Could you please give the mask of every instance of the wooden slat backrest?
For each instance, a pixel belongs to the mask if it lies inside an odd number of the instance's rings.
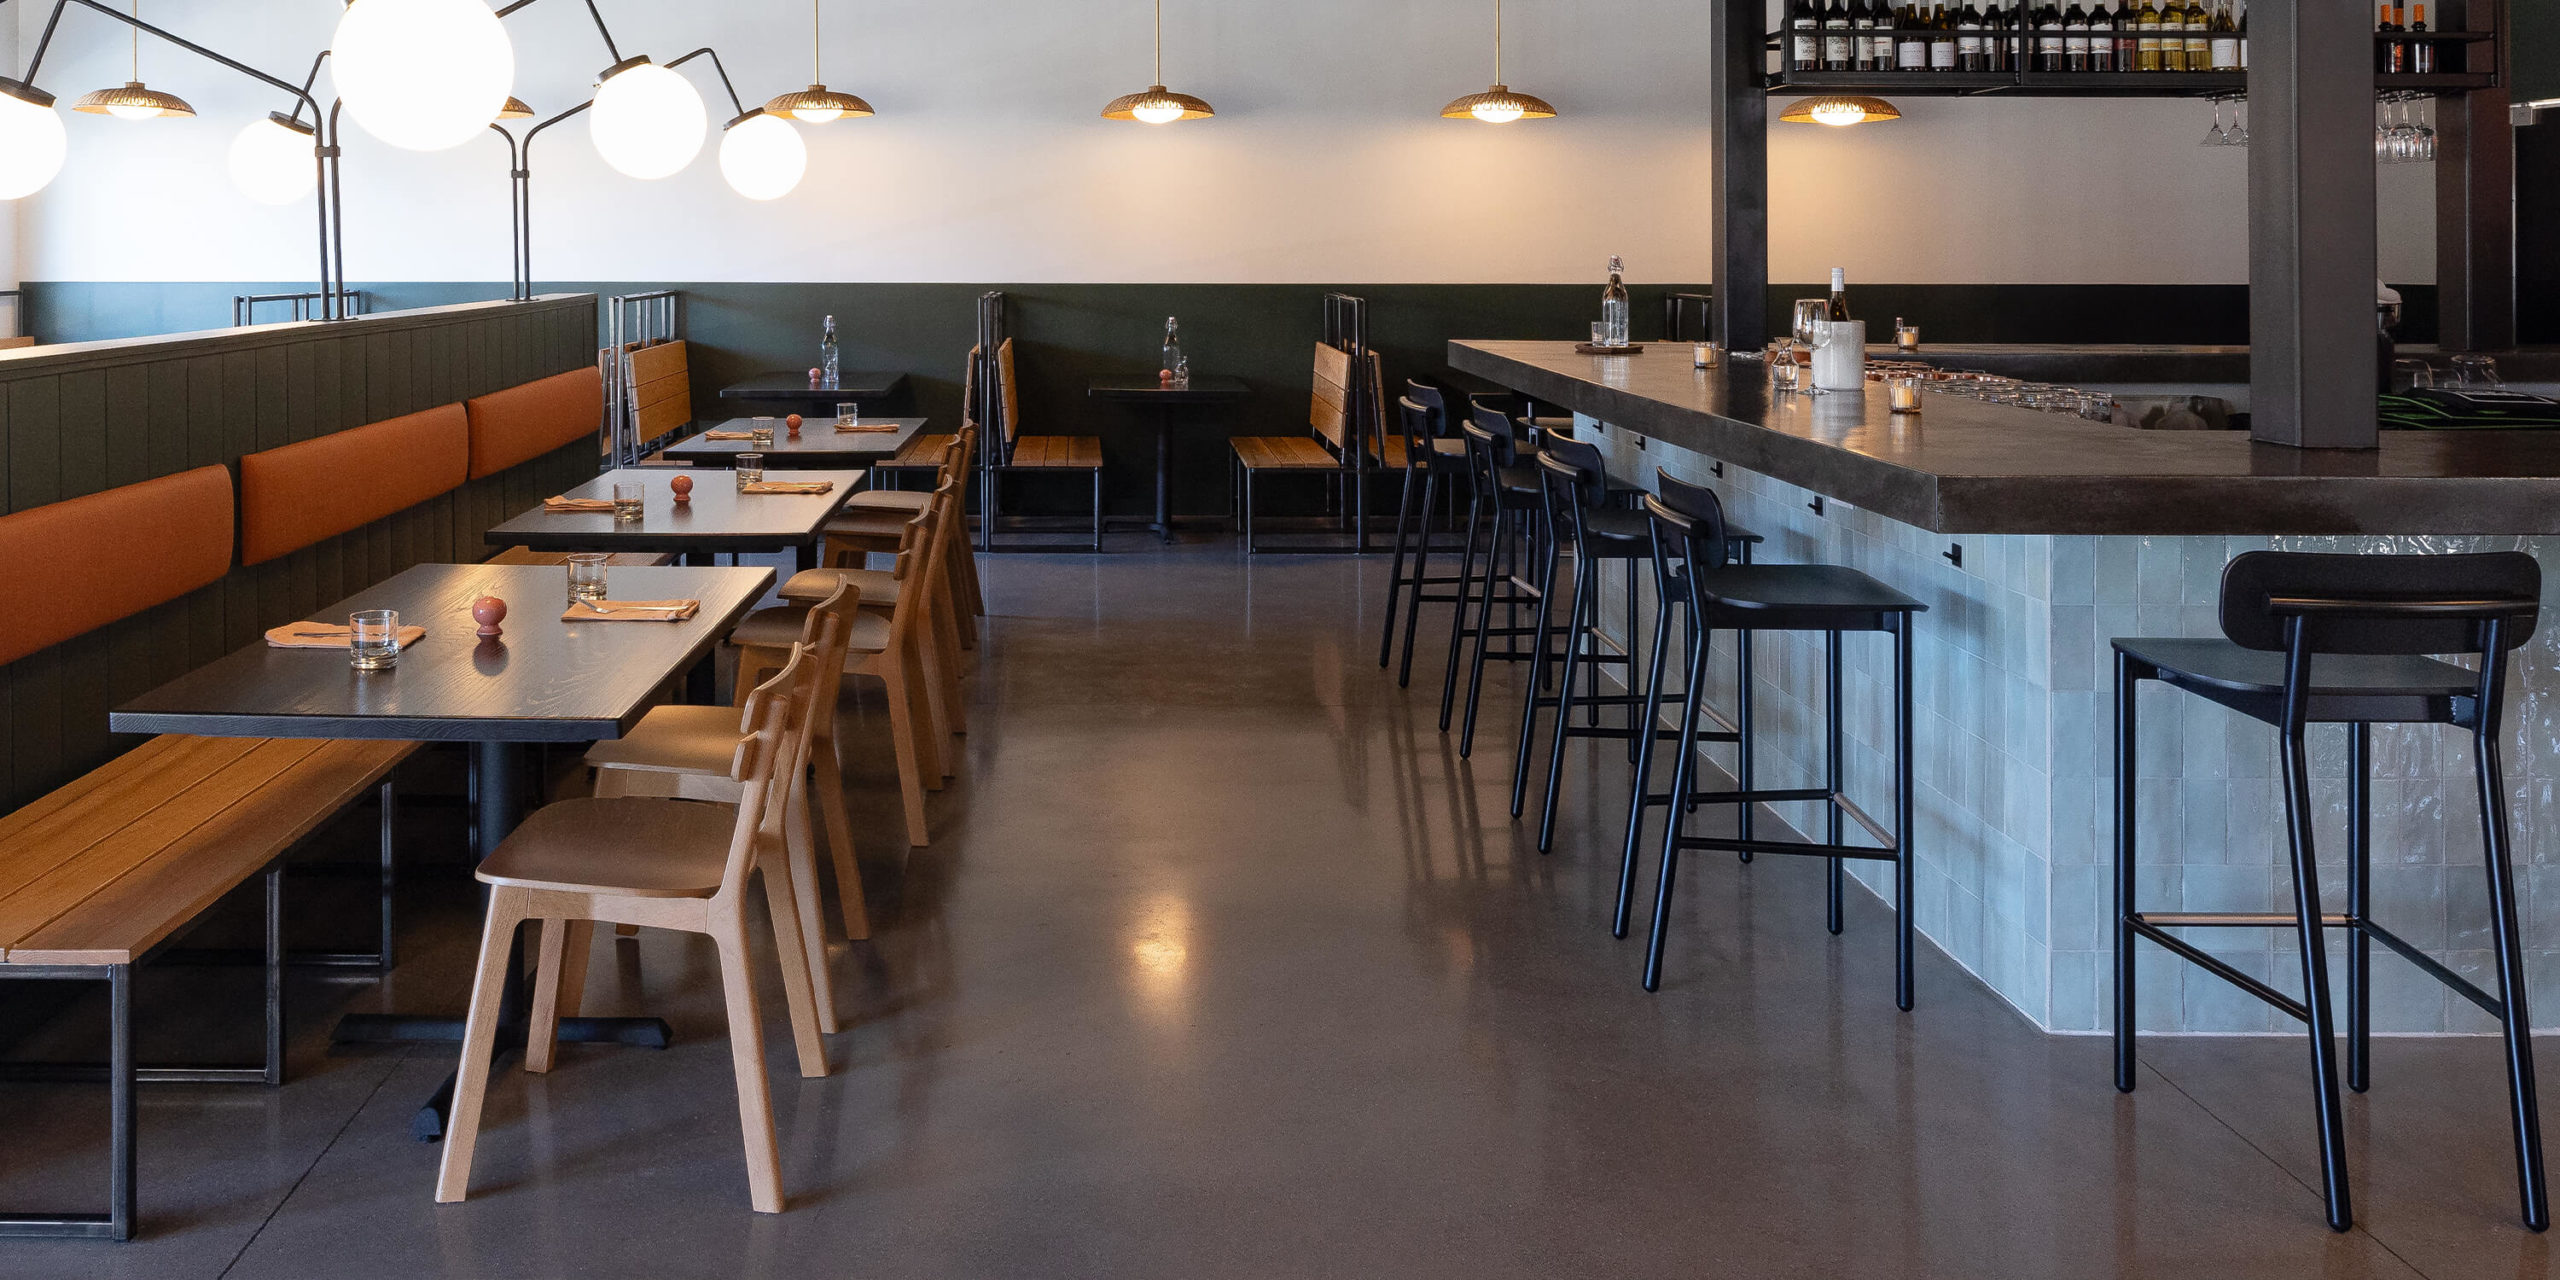
[[[998,402],[994,408],[1001,416],[1004,437],[1009,445],[1020,438],[1020,420],[1016,373],[1014,340],[1008,337],[998,347],[998,377],[997,390]]]
[[[1348,354],[1326,344],[1317,342],[1314,347],[1312,380],[1313,390],[1309,425],[1338,449],[1343,448],[1347,439],[1350,398],[1347,389],[1350,383],[1350,358]]]
[[[633,351],[628,356],[629,382],[633,416],[641,441],[651,440],[690,423],[693,419],[687,344],[678,339]]]
[[[272,741],[206,783],[204,803],[161,806],[118,838],[94,847],[65,882],[68,901],[45,923],[6,948],[11,964],[85,964],[131,962],[167,938],[342,809],[359,799],[412,749],[402,743]],[[129,864],[129,868],[107,879],[95,874]]]

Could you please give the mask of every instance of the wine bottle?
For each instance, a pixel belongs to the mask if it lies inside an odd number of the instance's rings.
[[[1867,0],[1848,0],[1847,13],[1851,30],[1851,70],[1859,72],[1871,72],[1877,69],[1873,56],[1872,31],[1874,24],[1873,10]]]
[[[2063,14],[2051,0],[2045,0],[2035,11],[2036,42],[2032,70],[2039,72],[2060,72],[2066,68],[2066,40],[2063,30]]]
[[[2139,44],[2136,0],[2123,0],[2122,8],[2115,20],[2116,42],[2114,70],[2131,72],[2138,67]]]
[[[2401,30],[2396,4],[2385,3],[2381,5],[2377,25],[2376,70],[2385,73],[2396,73],[2403,70],[2404,55],[2402,44],[2396,37]]]
[[[2089,28],[2087,15],[2077,0],[2072,0],[2061,16],[2065,35],[2065,70],[2073,72],[2085,72],[2089,70]]]
[[[1956,19],[1958,33],[1957,54],[1957,70],[1973,72],[1988,70],[1988,66],[1984,51],[1982,14],[1972,0],[1966,0]]]
[[[2011,72],[2016,70],[2014,17],[2003,0],[1990,0],[1986,6],[1984,46],[1986,71]]]
[[[1903,71],[1924,71],[1928,69],[1929,55],[1929,43],[1925,25],[1925,10],[1918,4],[1905,5],[1897,19],[1896,50],[1896,69]]]
[[[2188,15],[2185,0],[2166,0],[2162,12],[2161,37],[2162,67],[2163,71],[2182,72],[2188,69],[2185,38]]]
[[[1831,272],[1831,287],[1827,315],[1827,319],[1832,322],[1847,322],[1853,318],[1848,305],[1844,268],[1834,267]]]
[[[2408,53],[2406,63],[2410,72],[2417,74],[2433,74],[2437,68],[2434,42],[2422,40],[2407,41]],[[2429,29],[2426,19],[2426,4],[2418,3],[2413,6],[2413,18],[2408,29],[2414,35],[2426,33]]]
[[[1823,69],[1827,71],[1846,72],[1853,70],[1851,47],[1852,25],[1848,9],[1849,0],[1838,0],[1822,13],[1823,31]]]
[[[2216,72],[2235,72],[2240,70],[2240,62],[2238,29],[2233,21],[2228,0],[2217,4],[2212,28],[2211,67]]]
[[[1945,4],[1937,4],[1929,24],[1931,31],[1929,54],[1929,66],[1932,71],[1952,71],[1956,69],[1957,40],[1955,34],[1955,19],[1948,14]]]
[[[2198,72],[2211,70],[2211,53],[2210,44],[2212,23],[2206,0],[2187,0],[2187,19],[2184,45],[2188,70]]]
[[[2094,72],[2110,72],[2116,69],[2115,46],[2115,20],[2110,13],[2104,0],[2092,0],[2089,21],[2089,69]]]
[[[2245,72],[2249,67],[2248,15],[2244,1],[2237,18],[2240,69]]]
[[[2155,72],[2162,69],[2162,57],[2160,44],[2161,16],[2154,0],[2143,0],[2135,18],[2137,37],[2137,58],[2133,69],[2145,72]]]
[[[1787,67],[1791,71],[1815,71],[1820,67],[1820,19],[1812,0],[1791,0],[1788,16],[1789,37]]]

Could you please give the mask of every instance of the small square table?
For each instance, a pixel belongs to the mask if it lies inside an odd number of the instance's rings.
[[[1243,381],[1230,377],[1195,377],[1185,386],[1177,387],[1150,380],[1098,381],[1089,384],[1089,397],[1152,409],[1156,430],[1156,492],[1153,528],[1165,542],[1171,542],[1173,525],[1169,492],[1170,435],[1175,413],[1184,408],[1201,405],[1238,402],[1249,399],[1253,393]]]
[[[705,467],[732,467],[737,454],[752,452],[764,455],[768,467],[779,465],[813,468],[865,467],[889,461],[928,424],[925,418],[864,418],[864,424],[894,426],[892,431],[837,432],[831,406],[824,417],[807,416],[800,438],[793,441],[778,419],[774,443],[760,446],[749,440],[709,440],[699,433],[668,446],[663,455],[670,461]],[[749,431],[751,418],[725,421],[713,429],[725,431]]]
[[[417,565],[310,616],[335,621],[359,609],[389,608],[428,632],[387,671],[357,672],[343,650],[246,647],[111,711],[112,731],[231,737],[469,742],[471,749],[477,848],[483,856],[498,847],[519,821],[525,745],[618,738],[639,722],[670,681],[706,668],[721,640],[775,583],[769,568],[623,567],[609,570],[608,590],[623,599],[699,599],[699,613],[684,621],[566,621],[566,576],[559,566]],[[461,1039],[460,1018],[353,1014],[340,1023],[337,1039],[376,1042],[449,1042]],[[655,1018],[563,1019],[562,1038],[664,1047],[670,1031]],[[470,615],[471,602],[486,593],[509,603],[503,637],[483,640]],[[450,1078],[412,1123],[421,1138],[441,1137],[453,1085]],[[524,1004],[519,961],[502,1005],[501,1022],[521,1033]]]
[[[837,403],[858,402],[868,411],[904,390],[908,375],[897,372],[843,372],[833,388],[812,386],[806,371],[770,371],[722,388],[718,394],[721,399],[786,405],[810,418],[822,415],[832,418]]]
[[[642,520],[625,524],[606,512],[558,513],[536,506],[485,532],[486,541],[495,546],[519,545],[545,551],[681,553],[689,564],[708,564],[713,554],[794,550],[799,570],[816,567],[825,524],[867,477],[861,472],[766,471],[768,481],[824,481],[835,485],[827,495],[738,494],[731,472],[652,467],[614,470],[568,492],[569,497],[611,499],[614,483],[640,482],[647,490]],[[676,504],[670,482],[679,475],[695,481],[689,503]]]

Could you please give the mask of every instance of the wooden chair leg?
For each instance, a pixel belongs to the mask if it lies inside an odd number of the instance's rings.
[[[786,848],[767,858],[759,868],[764,890],[799,1068],[803,1078],[822,1078],[827,1072],[810,944],[803,930],[803,912],[799,904],[795,872],[789,864],[794,860]],[[823,940],[817,943],[817,961],[824,962]]]
[[[763,1063],[764,1049],[751,963],[740,914],[710,920],[708,929],[718,951],[732,1053],[751,1203],[756,1212],[779,1213],[784,1207],[778,1159],[778,1144]]]
[[[972,559],[966,546],[955,537],[947,546],[942,598],[952,608],[959,646],[972,652],[977,648],[978,630],[976,619],[983,609],[976,601],[974,584],[970,580]]]
[[[473,987],[437,1182],[436,1201],[451,1204],[465,1199],[493,1053],[498,1015],[516,928],[522,919],[526,900],[521,891],[501,887],[492,891]]]
[[[899,655],[908,695],[914,702],[913,722],[918,732],[919,760],[928,791],[940,791],[954,771],[949,761],[953,754],[937,664],[932,658],[928,643],[910,647]]]
[[[816,775],[814,786],[838,890],[845,934],[849,941],[866,941],[870,936],[867,906],[861,883],[857,854],[844,795],[843,770],[834,735],[830,730],[813,743],[813,758]]]
[[[931,615],[934,650],[940,670],[940,685],[949,732],[955,737],[968,733],[963,681],[967,664],[959,638],[957,611],[947,591],[938,591],[932,599]]]
[[[814,834],[808,815],[808,800],[805,793],[788,804],[785,817],[787,883],[794,921],[793,931],[800,937],[808,983],[813,994],[815,1030],[820,1034],[833,1034],[840,1030],[834,1004],[831,967],[821,915],[815,863]],[[767,867],[768,879],[773,879],[772,868]],[[777,925],[777,946],[782,935]]]
[[[575,1000],[583,988],[588,957],[592,949],[593,925],[591,921],[550,919],[541,922],[532,1000],[528,1018],[524,1069],[530,1073],[547,1073],[554,1065],[557,1047],[557,1027],[565,1002]]]
[[[928,844],[923,770],[920,757],[918,718],[901,662],[882,662],[881,675],[886,685],[891,735],[910,846],[921,847]]]

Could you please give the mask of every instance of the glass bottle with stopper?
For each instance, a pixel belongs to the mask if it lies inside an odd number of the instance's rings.
[[[1160,383],[1171,388],[1187,387],[1190,376],[1190,365],[1180,343],[1177,317],[1169,316],[1166,325],[1160,370]]]
[[[1629,346],[1629,323],[1630,309],[1629,296],[1622,279],[1623,271],[1622,258],[1611,256],[1608,266],[1608,278],[1602,301],[1603,345],[1615,348]]]
[[[823,389],[834,389],[840,386],[841,367],[835,317],[828,315],[823,318],[820,348],[821,361],[819,386]]]

